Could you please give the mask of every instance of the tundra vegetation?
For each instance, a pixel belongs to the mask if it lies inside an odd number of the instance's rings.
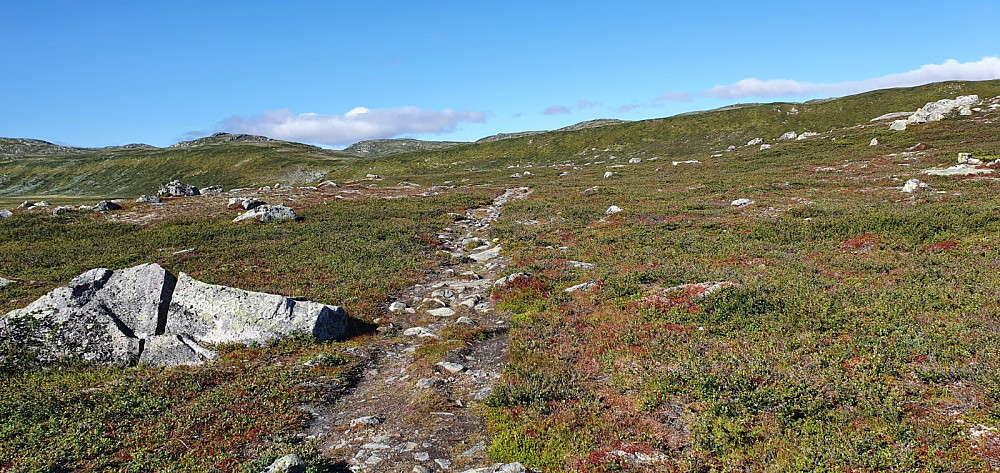
[[[1000,275],[1000,209],[993,175],[923,176],[920,170],[953,164],[960,151],[988,161],[1000,158],[999,113],[995,108],[890,132],[889,121],[868,122],[885,113],[914,110],[930,101],[974,93],[988,101],[1000,95],[1000,81],[933,84],[802,104],[760,104],[668,118],[338,162],[321,178],[366,190],[358,198],[336,199],[321,192],[294,204],[303,221],[234,226],[221,207],[190,204],[170,218],[138,223],[94,213],[74,213],[71,219],[24,211],[0,222],[0,275],[21,282],[0,289],[0,312],[18,308],[87,269],[153,262],[212,283],[290,295],[345,306],[354,320],[353,335],[344,341],[318,343],[302,338],[260,347],[223,347],[221,360],[198,367],[110,369],[69,364],[40,371],[6,364],[0,374],[0,468],[16,471],[122,470],[258,471],[284,452],[298,452],[318,471],[328,467],[318,446],[295,436],[307,419],[295,406],[304,402],[336,402],[337,392],[309,389],[311,379],[339,379],[347,390],[359,361],[351,351],[372,341],[372,327],[392,319],[384,307],[400,290],[421,280],[425,269],[450,263],[439,252],[434,232],[450,223],[449,213],[480,206],[508,187],[530,186],[530,199],[509,202],[490,231],[511,263],[507,271],[530,273],[494,291],[495,309],[512,314],[504,377],[484,404],[491,459],[552,471],[640,471],[621,452],[646,455],[665,471],[864,471],[881,470],[980,471],[1000,468]],[[448,186],[427,197],[384,199],[400,181]],[[416,359],[432,365],[450,348],[446,341],[430,341]],[[275,175],[233,175],[229,185],[256,186],[272,183]],[[26,180],[34,167],[0,162],[0,172]],[[899,190],[910,177],[925,181],[930,188],[911,194]],[[805,139],[776,141],[787,131],[820,133]],[[146,204],[129,204],[124,211],[142,215]],[[761,136],[771,149],[744,145]],[[570,293],[563,290],[587,281],[594,286]],[[708,294],[703,290],[714,282],[732,282]],[[730,204],[741,197],[756,203],[738,208]],[[321,353],[326,363],[302,364]],[[160,180],[175,176],[159,168]]]

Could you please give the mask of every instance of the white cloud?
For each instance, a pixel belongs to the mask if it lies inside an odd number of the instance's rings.
[[[768,97],[818,94],[841,95],[894,87],[910,87],[934,82],[952,80],[987,80],[1000,78],[1000,58],[994,56],[973,62],[960,62],[950,59],[941,64],[932,64],[924,65],[915,70],[868,79],[827,84],[802,82],[787,79],[769,80],[761,80],[754,78],[747,78],[730,85],[719,85],[705,91],[703,95],[721,98],[738,98],[750,96]]]
[[[461,123],[483,123],[486,119],[487,113],[476,111],[460,111],[449,109],[438,111],[407,106],[377,109],[357,107],[342,115],[324,115],[312,113],[293,114],[289,109],[270,110],[251,117],[231,116],[222,121],[221,127],[223,131],[262,135],[278,139],[332,145],[345,145],[366,139],[389,138],[412,134],[439,134],[453,131]]]
[[[569,114],[571,111],[568,107],[560,105],[551,105],[553,106],[546,107],[543,112],[544,114],[549,115]]]

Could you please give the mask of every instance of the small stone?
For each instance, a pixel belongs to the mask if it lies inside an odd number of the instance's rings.
[[[608,171],[604,173],[603,178],[606,179],[611,178],[613,175],[613,173],[609,171]]]
[[[747,142],[746,146],[754,146],[759,145],[763,143],[763,139],[761,138],[755,138]]]
[[[434,460],[435,463],[439,465],[442,469],[450,469],[453,463],[449,460],[441,458],[439,458]]]
[[[13,213],[9,210],[5,209],[0,209],[0,220],[12,217]]]
[[[457,363],[449,362],[438,362],[434,366],[450,374],[456,374],[461,372],[465,370],[465,366]]]
[[[393,313],[400,312],[407,308],[407,304],[401,301],[395,301],[389,305],[388,310]]]
[[[742,208],[751,205],[755,204],[755,201],[745,198],[741,198],[732,201],[730,205],[738,208]]]
[[[424,338],[437,337],[433,332],[428,329],[424,327],[413,327],[406,329],[403,333],[404,336],[415,336],[420,338]]]
[[[437,379],[431,378],[422,378],[415,383],[418,388],[428,389],[432,388],[439,383]]]
[[[428,452],[414,452],[413,455],[414,460],[423,462],[427,461],[431,458],[430,457]]]
[[[641,158],[630,158],[628,162],[630,163],[628,164],[634,164],[641,163]]]
[[[905,151],[911,152],[922,151],[926,149],[928,147],[924,144],[922,143],[918,143],[915,145],[910,147]]]
[[[894,120],[890,125],[889,129],[896,131],[902,131],[906,130],[907,124],[907,120]]]
[[[611,205],[605,212],[604,214],[606,215],[610,215],[621,212],[623,209],[615,205]]]
[[[917,179],[909,179],[904,185],[901,192],[908,193],[912,193],[921,191],[929,186],[927,184]]]
[[[162,203],[162,199],[157,196],[143,195],[137,198],[135,202],[138,203],[157,204]]]
[[[300,457],[295,454],[289,454],[275,460],[272,464],[262,471],[262,473],[303,473],[307,470],[307,465]]]
[[[597,285],[594,282],[590,281],[583,283],[571,286],[564,289],[564,292],[570,293],[580,291],[588,291]]]
[[[457,319],[456,323],[460,324],[471,325],[475,325],[476,323],[474,320],[466,316],[462,316]]]
[[[431,315],[438,317],[449,317],[453,316],[456,312],[452,309],[447,307],[440,307],[442,308],[433,309],[426,311]]]
[[[595,193],[599,190],[599,186],[594,186],[586,189],[580,192],[580,195],[586,195]]]
[[[374,426],[378,425],[382,423],[384,419],[378,416],[372,415],[370,416],[365,416],[353,419],[350,423],[350,427],[359,426]]]
[[[876,146],[880,144],[880,142],[879,138],[875,137],[870,141],[869,146]]]
[[[793,140],[797,138],[798,134],[794,131],[791,131],[784,133],[777,139],[782,140]]]
[[[411,473],[430,473],[430,469],[424,466],[420,465],[416,465],[412,467]]]
[[[769,144],[762,144],[760,147],[760,151],[771,149],[772,146]]]
[[[384,460],[380,457],[376,455],[371,455],[365,462],[366,465],[373,465],[371,466],[377,465],[383,462]]]

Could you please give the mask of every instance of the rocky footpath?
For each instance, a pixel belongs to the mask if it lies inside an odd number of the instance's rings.
[[[138,363],[157,366],[191,365],[214,359],[217,355],[208,347],[220,343],[262,343],[297,333],[308,333],[321,340],[339,337],[346,331],[347,316],[342,308],[304,300],[204,283],[182,273],[176,277],[157,264],[146,264],[114,271],[104,268],[92,269],[76,277],[65,287],[55,289],[22,309],[15,310],[0,318],[0,344],[17,349],[3,351],[41,364],[77,360],[103,365],[130,366]]]
[[[437,236],[455,264],[439,268],[428,282],[410,288],[389,306],[373,343],[354,351],[365,360],[356,373],[356,383],[350,392],[329,405],[301,406],[313,419],[301,436],[322,443],[327,455],[357,472],[501,471],[510,472],[527,471],[519,464],[489,464],[487,452],[488,441],[477,406],[490,394],[504,367],[508,325],[507,315],[493,310],[488,293],[507,265],[499,247],[485,235],[508,201],[526,198],[531,190],[517,187],[496,198],[490,206],[454,216],[455,221]],[[443,359],[428,356],[434,346],[444,346]],[[460,340],[455,334],[473,331],[479,333],[468,342]]]

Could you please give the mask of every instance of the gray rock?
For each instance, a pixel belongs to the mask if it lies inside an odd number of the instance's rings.
[[[317,187],[330,187],[335,188],[339,187],[336,183],[328,180],[325,180],[317,185]]]
[[[215,186],[211,186],[204,188],[198,190],[201,195],[215,195],[223,193],[223,187],[216,185]]]
[[[237,197],[228,199],[228,208],[234,210],[240,209],[247,210],[253,210],[262,205],[266,205],[266,202],[253,198],[241,198]]]
[[[15,281],[1,277],[0,278],[0,288],[4,288],[5,287],[16,283]]]
[[[906,130],[907,124],[907,120],[894,120],[890,125],[889,129],[896,131],[902,131]]]
[[[609,171],[606,171],[603,176],[604,179],[607,179],[612,177],[613,175],[613,173]]]
[[[622,211],[623,209],[616,205],[612,205],[605,211],[604,215],[610,215],[618,213]]]
[[[196,187],[182,183],[178,180],[173,180],[166,184],[161,185],[158,191],[158,196],[168,196],[172,197],[189,196],[195,196],[200,195],[200,190]]]
[[[295,454],[289,454],[275,460],[272,464],[260,473],[305,473],[307,466],[306,462]]]
[[[731,145],[727,147],[726,151],[729,152],[736,150],[736,146],[735,145]]]
[[[52,212],[52,216],[60,216],[72,212],[76,210],[76,208],[69,206],[57,206]]]
[[[461,372],[465,370],[465,366],[461,364],[457,363],[449,362],[439,362],[434,365],[438,369],[449,374],[456,374]]]
[[[502,277],[498,279],[494,282],[494,287],[502,287],[513,281],[518,278],[534,278],[534,275],[530,273],[520,272],[516,272],[506,276]]]
[[[780,140],[792,140],[797,139],[798,135],[795,131],[791,131],[784,133],[777,139]]]
[[[747,142],[746,146],[755,146],[759,145],[763,143],[763,139],[761,138],[755,138]]]
[[[590,194],[595,193],[599,190],[599,186],[592,186],[580,192],[580,195],[586,195]]]
[[[187,335],[200,343],[262,343],[297,333],[311,334],[319,340],[333,339],[342,336],[346,330],[347,316],[342,308],[278,295],[249,291],[201,282],[184,273],[180,273],[170,302],[166,323],[166,332]]]
[[[93,211],[103,212],[116,210],[120,210],[122,207],[116,203],[109,201],[102,201],[98,203],[93,207]]]
[[[184,342],[177,334],[151,336],[144,340],[142,352],[139,358],[139,363],[149,366],[176,366],[181,365],[192,366],[202,364],[204,361],[192,347]]]
[[[350,427],[361,426],[376,426],[382,423],[385,420],[381,417],[373,415],[369,416],[365,416],[353,419],[350,423]]]
[[[36,205],[32,202],[28,201],[25,201],[16,208],[21,209],[29,209],[35,206]]]
[[[943,119],[950,113],[956,109],[968,108],[980,102],[978,95],[968,95],[966,96],[960,96],[955,99],[942,99],[935,102],[931,102],[926,104],[911,115],[906,119],[906,123],[913,124],[939,121]],[[968,113],[971,114],[971,108]]]
[[[771,149],[772,146],[769,144],[761,144],[759,150],[761,151]]]
[[[755,201],[745,198],[741,198],[732,201],[730,206],[741,208],[751,205],[755,204]]]
[[[500,246],[496,246],[483,251],[478,253],[470,254],[469,257],[475,261],[479,262],[483,262],[488,261],[495,258],[499,256],[502,248]]]
[[[406,336],[414,336],[422,338],[435,338],[438,336],[428,329],[424,327],[412,327],[404,330],[403,335]]]
[[[5,209],[0,209],[0,220],[12,217],[13,213],[9,210]]]
[[[463,473],[525,473],[528,471],[520,462],[515,462],[513,463],[497,463],[492,466],[472,469],[464,471]]]
[[[389,305],[388,310],[393,313],[402,311],[406,309],[407,305],[407,304],[401,301],[395,301]]]
[[[630,158],[628,162],[630,164],[634,164],[641,163],[641,158]]]
[[[143,195],[137,198],[135,202],[138,203],[157,204],[162,203],[162,199],[157,196]]]
[[[568,287],[563,291],[569,293],[580,291],[588,291],[597,285],[593,282],[585,282],[579,284]]]
[[[278,220],[296,220],[297,216],[293,209],[284,205],[268,205],[264,204],[256,207],[235,218],[232,222],[240,222],[246,220],[256,220],[260,222],[268,222]]]
[[[411,473],[429,473],[432,471],[431,470],[424,466],[420,465],[414,465],[411,471]]]
[[[432,309],[427,311],[428,314],[438,317],[449,317],[453,316],[456,312],[452,309],[447,307],[440,307],[442,308]]]
[[[428,452],[417,452],[413,453],[414,460],[423,462],[428,461],[430,460],[430,456]]]
[[[820,135],[816,132],[811,132],[807,131],[802,133],[796,137],[797,141]]]
[[[51,205],[49,202],[45,201],[40,201],[35,204],[35,207],[50,207]]]
[[[452,465],[452,463],[450,460],[442,458],[438,458],[433,461],[441,468],[444,469],[450,469]]]
[[[908,193],[912,193],[921,191],[929,186],[927,184],[917,179],[909,179],[904,185],[901,192]]]
[[[932,168],[921,171],[921,174],[941,176],[964,176],[980,174],[989,174],[994,172],[993,170],[979,167],[969,164],[957,164],[959,165],[950,166],[946,168]]]
[[[870,141],[869,146],[876,146],[880,144],[880,142],[879,138],[875,137]]]

